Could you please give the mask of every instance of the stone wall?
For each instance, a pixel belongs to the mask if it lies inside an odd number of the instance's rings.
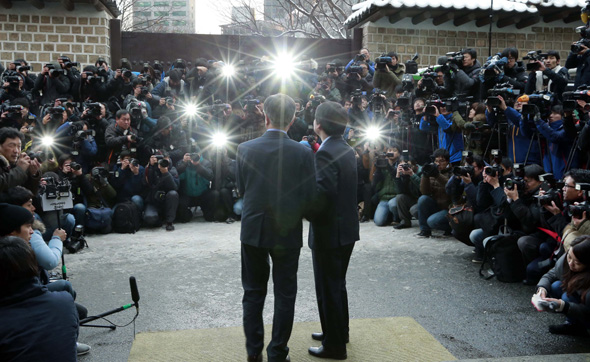
[[[420,55],[418,62],[420,67],[436,64],[437,58],[449,52],[457,51],[463,48],[469,47],[477,50],[479,61],[484,63],[488,56],[488,27],[477,28],[474,24],[453,28],[451,20],[450,25],[435,27],[432,23],[426,24],[412,25],[409,20],[394,24],[390,24],[386,21],[366,24],[363,28],[363,46],[367,47],[372,54],[373,59],[382,53],[394,51],[400,55],[400,60],[404,62],[412,57],[417,51]],[[573,31],[577,23],[566,24],[555,22],[556,27],[540,26],[534,26],[519,30],[515,28],[493,28],[492,37],[492,54],[500,52],[507,47],[517,47],[520,59],[530,50],[556,50],[560,52],[563,66],[570,49],[571,43],[578,40],[580,36]]]
[[[2,8],[0,15],[0,62],[5,64],[20,58],[26,59],[33,67],[34,72],[40,71],[44,63],[55,61],[61,55],[69,56],[72,61],[80,62],[82,66],[94,63],[98,57],[110,58],[109,15],[103,11],[98,11],[91,5],[76,3],[74,11],[70,12],[66,10],[58,3],[47,3],[44,9],[40,10],[33,7],[27,2],[13,2],[13,6],[10,10]]]

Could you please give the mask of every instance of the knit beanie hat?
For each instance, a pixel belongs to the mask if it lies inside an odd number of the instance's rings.
[[[590,266],[590,238],[586,237],[583,241],[576,244],[571,248],[573,248],[573,252],[575,256],[579,261],[581,263],[585,265],[586,266]]]
[[[34,218],[30,211],[20,206],[13,205],[5,203],[0,203],[0,236],[4,236],[9,234],[15,231],[20,231],[21,226],[28,223],[33,223]]]

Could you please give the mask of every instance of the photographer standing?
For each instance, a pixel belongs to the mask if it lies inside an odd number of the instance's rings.
[[[477,50],[470,48],[466,48],[461,51],[463,57],[461,66],[453,61],[449,62],[449,67],[453,70],[453,74],[452,78],[455,95],[460,94],[468,96],[473,96],[476,101],[479,97],[479,88],[480,84],[479,77],[481,65],[477,59]]]
[[[576,68],[576,73],[574,85],[574,90],[583,85],[590,85],[590,52],[588,47],[582,44],[578,44],[575,42],[572,46],[572,50],[577,50],[577,52],[572,51],[570,52],[566,61],[565,66],[567,69],[571,69]]]
[[[559,65],[560,59],[559,51],[551,50],[547,52],[547,58],[543,60],[537,60],[533,63],[537,63],[537,70],[531,71],[528,78],[525,91],[526,94],[531,94],[537,91],[548,91],[552,93],[560,100],[569,80],[569,76],[568,69]]]
[[[507,58],[508,61],[504,68],[503,67],[504,75],[501,82],[509,82],[515,90],[518,89],[522,94],[525,90],[528,77],[524,68],[518,64],[518,49],[509,47],[503,50],[501,56],[503,58]]]
[[[458,165],[462,158],[462,152],[464,148],[462,130],[464,126],[465,122],[461,115],[456,111],[452,113],[447,109],[446,104],[439,106],[427,106],[427,113],[421,118],[419,128],[423,131],[436,131],[438,134],[438,147],[446,150],[450,155],[450,163]],[[435,119],[435,122],[427,120],[427,116]],[[432,115],[427,115],[429,110]]]
[[[69,93],[71,86],[70,79],[65,75],[59,63],[49,63],[44,66],[42,72],[37,77],[33,91],[42,93],[42,95],[39,103],[42,104],[52,103],[55,99],[60,97]]]
[[[384,56],[378,58],[373,80],[373,86],[386,92],[386,98],[395,98],[395,89],[397,86],[402,84],[402,79],[405,72],[405,66],[403,63],[399,63],[398,55],[394,52],[389,52],[386,57]],[[385,61],[390,60],[389,63]]]
[[[326,100],[331,101],[340,102],[342,99],[340,92],[334,85],[333,78],[328,76],[323,76],[317,84],[312,94],[319,94],[325,97]]]

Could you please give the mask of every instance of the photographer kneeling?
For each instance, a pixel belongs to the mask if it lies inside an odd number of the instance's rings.
[[[146,204],[144,216],[144,223],[148,226],[152,227],[161,225],[163,218],[166,224],[166,231],[174,231],[173,221],[176,219],[176,214],[179,202],[178,185],[179,183],[178,172],[171,163],[169,156],[165,153],[160,155],[152,155],[145,170],[144,186],[148,189],[145,199]]]
[[[451,229],[446,217],[450,203],[450,198],[445,189],[447,183],[451,175],[450,158],[449,152],[445,149],[439,148],[433,153],[434,162],[423,166],[420,187],[420,191],[422,195],[418,200],[417,206],[420,229],[419,237],[430,237],[432,229],[444,230],[446,235],[450,235]]]
[[[378,155],[374,164],[374,171],[372,179],[372,186],[376,193],[374,196],[378,198],[378,203],[373,218],[376,226],[386,226],[393,216],[393,222],[399,222],[399,218],[397,210],[396,196],[399,194],[398,184],[396,182],[396,173],[397,165],[400,155],[399,147],[394,144],[388,146],[385,154]]]

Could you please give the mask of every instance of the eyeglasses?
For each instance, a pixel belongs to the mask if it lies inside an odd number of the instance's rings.
[[[566,184],[565,183],[563,187],[566,188],[574,188],[575,190],[575,185],[573,186]]]

